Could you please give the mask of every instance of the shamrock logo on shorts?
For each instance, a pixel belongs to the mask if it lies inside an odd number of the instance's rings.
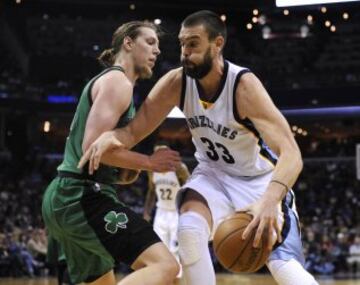
[[[104,220],[106,222],[105,229],[106,231],[112,234],[114,234],[117,232],[118,228],[126,229],[127,228],[128,218],[126,214],[122,212],[118,213],[117,213],[114,211],[110,211],[105,215]]]

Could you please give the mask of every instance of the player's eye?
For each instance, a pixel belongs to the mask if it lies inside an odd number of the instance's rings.
[[[196,48],[198,46],[198,42],[194,41],[192,41],[187,45],[191,48]]]

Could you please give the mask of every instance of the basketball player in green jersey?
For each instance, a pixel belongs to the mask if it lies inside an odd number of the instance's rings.
[[[65,254],[69,272],[72,282],[79,283],[83,282],[98,285],[116,285],[113,269],[115,264],[121,261],[131,266],[135,271],[120,281],[118,285],[152,284],[161,285],[171,284],[178,273],[179,267],[175,259],[153,230],[152,226],[118,200],[115,189],[112,185],[117,182],[119,178],[132,180],[139,170],[154,171],[173,171],[180,165],[180,158],[177,152],[167,149],[162,149],[149,156],[127,150],[119,154],[115,152],[107,157],[96,172],[90,175],[85,171],[78,169],[77,165],[83,153],[101,133],[127,124],[135,114],[133,102],[133,87],[137,79],[150,77],[156,60],[160,52],[156,27],[150,23],[135,21],[120,26],[113,35],[112,48],[103,52],[99,59],[109,67],[88,82],[81,95],[65,146],[64,160],[58,168],[58,175],[51,183],[44,194],[42,210],[44,220],[50,235],[59,242]],[[117,163],[112,166],[107,166],[107,161],[112,161],[115,155]]]

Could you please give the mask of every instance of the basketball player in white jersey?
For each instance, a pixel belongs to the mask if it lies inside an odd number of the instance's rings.
[[[156,211],[153,224],[154,230],[170,251],[176,258],[179,262],[177,230],[178,226],[178,213],[176,209],[175,198],[182,185],[184,185],[189,176],[189,172],[187,167],[183,162],[180,167],[176,171],[162,172],[148,172],[148,190],[144,207],[144,219],[150,221],[153,208],[156,200]],[[165,145],[159,144],[155,146],[154,151],[168,147]],[[182,271],[178,275],[177,282],[174,284],[179,284],[179,279],[182,275]]]
[[[157,82],[134,119],[124,128],[105,133],[91,146],[79,165],[80,168],[90,158],[90,173],[98,167],[103,153],[107,151],[120,151],[124,148],[131,148],[154,130],[163,121],[174,106],[180,107],[184,112],[196,149],[195,156],[199,164],[178,195],[177,200],[180,213],[178,230],[179,252],[187,285],[215,285],[215,275],[208,248],[208,243],[221,220],[238,210],[247,210],[254,218],[243,233],[245,238],[252,230],[256,231],[254,246],[258,245],[263,232],[269,235],[269,247],[273,246],[272,235],[276,232],[277,242],[267,263],[269,270],[279,285],[315,285],[319,283],[303,267],[304,260],[297,215],[295,209],[294,195],[291,189],[302,169],[302,161],[301,154],[286,120],[275,106],[258,78],[248,69],[224,60],[222,53],[226,40],[226,28],[219,16],[209,11],[200,11],[190,15],[183,21],[179,35],[182,67],[170,71]]]

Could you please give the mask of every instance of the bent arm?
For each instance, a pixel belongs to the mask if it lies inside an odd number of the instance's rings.
[[[125,128],[117,129],[103,133],[91,146],[83,155],[79,163],[78,167],[83,167],[88,160],[90,161],[89,168],[89,173],[98,168],[100,162],[111,165],[118,166],[124,161],[123,156],[127,157],[123,148],[131,148],[150,133],[154,131],[157,126],[163,121],[174,106],[179,105],[182,82],[182,69],[177,69],[171,71],[162,78],[154,87],[140,109],[135,117]],[[165,171],[174,171],[180,161],[179,154],[171,150],[163,150],[162,153],[154,154],[150,157],[156,156],[157,166],[150,169],[150,170],[162,172]],[[137,160],[129,159],[134,162]],[[140,163],[143,160],[139,158]]]
[[[124,74],[118,71],[112,71],[100,78],[94,84],[91,96],[92,96],[93,103],[87,119],[82,147],[84,153],[89,147],[103,132],[111,130],[115,128],[121,116],[128,108],[132,99],[133,87]],[[126,150],[122,150],[122,151],[111,153],[102,159],[102,163],[124,168],[147,170],[149,169],[149,156]],[[114,159],[117,160],[115,164],[112,163]]]
[[[274,170],[272,179],[280,182],[291,188],[296,181],[302,169],[302,160],[299,148],[293,136],[287,121],[276,107],[265,89],[261,83],[255,75],[249,73],[243,75],[238,86],[236,93],[237,110],[242,118],[249,118],[254,124],[259,133],[266,143],[278,156],[278,160]],[[284,186],[277,183],[270,183],[267,193],[281,201],[284,191]]]
[[[133,91],[133,87],[124,74],[118,71],[112,71],[102,76],[94,83],[91,96],[93,103],[87,118],[82,146],[83,153],[88,149],[88,148],[103,132],[111,130],[115,128],[121,116],[127,109],[131,102]]]

